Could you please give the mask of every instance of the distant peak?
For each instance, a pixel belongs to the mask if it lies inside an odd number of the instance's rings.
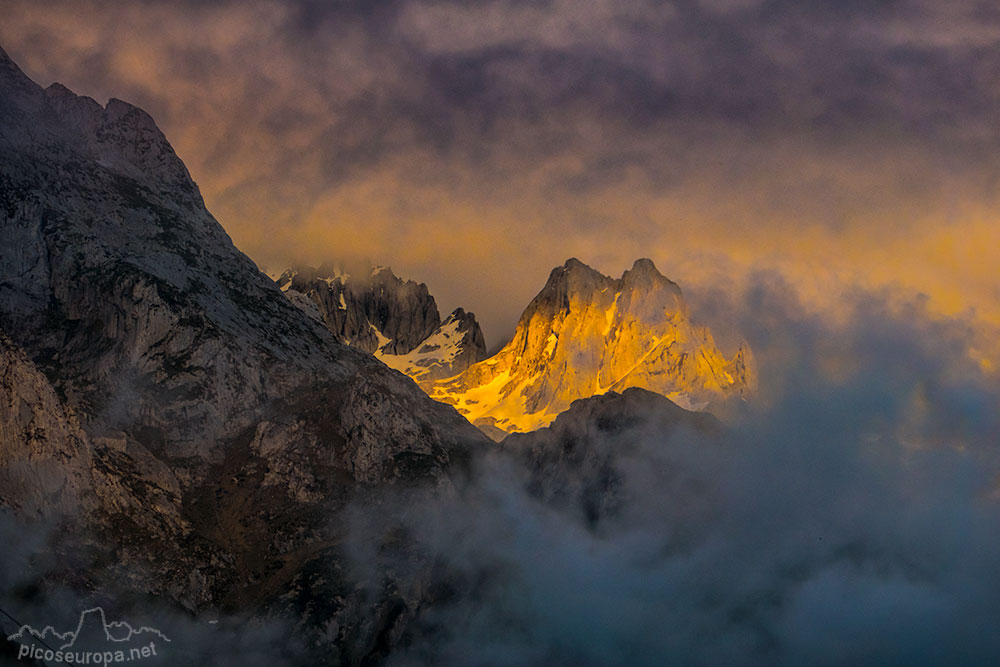
[[[555,267],[551,272],[549,278],[549,284],[555,284],[562,283],[568,280],[576,281],[588,277],[601,277],[604,275],[575,258],[569,258],[563,265]]]
[[[661,275],[655,266],[652,260],[648,258],[641,258],[636,259],[631,269],[632,273],[646,273],[654,275]]]
[[[624,272],[621,279],[623,286],[628,286],[635,287],[642,286],[647,287],[657,284],[664,285],[679,296],[681,293],[679,286],[659,272],[653,262],[647,258],[640,258],[635,261],[631,269]]]
[[[0,83],[6,87],[9,86],[14,90],[21,89],[41,90],[21,69],[1,47],[0,49]]]
[[[57,93],[63,95],[74,95],[76,94],[63,84],[59,82],[54,82],[46,88],[47,92]]]
[[[458,307],[445,319],[445,323],[456,321],[464,328],[473,325],[478,326],[474,313],[465,311],[462,307]]]
[[[154,128],[159,131],[153,118],[144,110],[132,104],[117,98],[110,98],[105,108],[105,115],[109,121],[114,122],[131,115],[141,121],[140,124],[150,128]]]
[[[573,257],[566,260],[563,265],[553,269],[550,279],[554,278],[558,279],[562,278],[581,279],[589,278],[592,279],[604,278],[604,275],[590,266]]]
[[[571,301],[587,300],[597,293],[613,284],[613,280],[575,258],[570,258],[564,264],[553,269],[544,286],[522,314],[520,322],[527,322],[540,308],[548,312],[554,309],[568,309]]]

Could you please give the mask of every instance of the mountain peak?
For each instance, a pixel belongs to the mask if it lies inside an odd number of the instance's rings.
[[[63,84],[59,82],[54,82],[45,89],[47,93],[53,96],[66,97],[76,97],[75,93]]]
[[[0,61],[0,134],[26,154],[44,152],[47,160],[50,152],[74,154],[79,158],[94,161],[101,169],[113,172],[164,196],[187,211],[201,209],[204,205],[201,194],[185,166],[151,116],[140,108],[113,97],[105,107],[88,97],[77,95],[65,85],[55,83],[43,89],[24,74],[7,54]]]
[[[339,342],[370,352],[396,355],[409,353],[441,325],[440,315],[435,301],[424,284],[398,278],[389,267],[360,263],[348,265],[327,262],[318,269],[299,266],[283,273],[276,281],[279,287],[302,308],[310,312],[326,326]]]
[[[640,258],[635,260],[631,269],[632,273],[656,275],[657,276],[661,276],[652,260],[648,258]]]
[[[1,47],[0,50],[0,88],[3,92],[0,96],[0,107],[6,102],[3,98],[11,98],[20,97],[25,95],[32,96],[36,95],[40,89],[21,69]]]
[[[591,277],[596,276],[604,277],[600,272],[576,258],[572,257],[565,261],[563,265],[554,269],[553,273],[557,273],[568,276],[587,276]]]
[[[602,274],[573,257],[552,271],[546,284],[522,314],[512,340],[494,356],[470,367],[460,375],[440,381],[430,392],[435,399],[452,404],[471,421],[489,433],[531,430],[547,424],[575,400],[632,387],[651,390],[687,408],[700,408],[717,399],[743,395],[753,383],[749,349],[735,359],[726,358],[716,346],[708,330],[693,324],[678,286],[658,272],[650,258],[639,259],[618,280]]]
[[[540,309],[546,312],[569,309],[571,302],[589,299],[593,294],[606,288],[613,280],[575,258],[570,258],[562,265],[552,270],[544,287],[536,296],[521,317],[529,317],[536,311]]]
[[[629,282],[662,282],[676,287],[676,283],[670,280],[659,272],[652,260],[645,258],[640,258],[634,262],[632,268],[623,272],[621,280],[626,283]]]
[[[400,278],[388,267],[366,263],[349,266],[327,263],[317,270],[306,267],[292,269],[273,277],[279,288],[300,308],[325,325],[338,341],[373,354],[385,364],[409,376],[419,383],[452,376],[486,357],[486,348],[482,333],[473,313],[457,308],[442,322],[435,301],[424,284]]]
[[[660,307],[668,303],[671,310],[681,312],[686,311],[686,306],[679,286],[659,272],[651,260],[647,258],[636,259],[631,269],[624,272],[620,280],[621,289],[625,294],[638,293],[640,302],[632,305],[639,310],[649,310],[648,316],[655,318]],[[663,295],[658,298],[650,298],[649,294],[657,292]]]

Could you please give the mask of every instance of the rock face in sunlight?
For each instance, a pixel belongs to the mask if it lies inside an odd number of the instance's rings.
[[[192,610],[224,606],[245,610],[291,608],[308,627],[316,610],[312,596],[324,599],[321,621],[358,628],[362,618],[379,618],[385,598],[364,599],[331,573],[303,586],[301,570],[326,557],[335,542],[336,514],[356,495],[377,484],[425,484],[447,488],[452,466],[489,441],[451,408],[435,402],[408,380],[364,352],[339,344],[327,328],[295,307],[231,240],[205,207],[198,187],[148,113],[116,99],[103,106],[56,84],[42,90],[0,50],[0,335],[0,501],[24,518],[65,507],[81,512],[74,524],[91,542],[97,566],[79,573],[81,584],[95,591],[127,581],[132,590],[165,597]],[[344,649],[359,663],[384,628],[374,621],[351,637],[334,632],[323,639],[328,655]],[[391,329],[399,352],[409,352],[441,325],[431,300],[423,323],[404,322]],[[396,590],[390,606],[418,605],[417,597]]]
[[[546,425],[578,399],[637,386],[665,396],[683,407],[702,410],[711,402],[744,396],[755,387],[754,366],[750,348],[743,346],[728,360],[717,347],[709,330],[693,324],[679,287],[659,273],[649,259],[640,259],[618,279],[609,278],[573,258],[552,271],[546,285],[523,312],[512,340],[498,354],[467,369],[456,377],[437,382],[428,391],[433,398],[454,405],[462,414],[493,437],[508,433],[530,431]]]
[[[387,365],[406,374],[426,388],[434,380],[455,375],[486,357],[486,347],[481,330],[473,314],[457,308],[442,322],[435,300],[428,292],[426,285],[399,279],[389,268],[364,266],[349,270],[326,266],[319,269],[301,268],[286,271],[276,278],[276,283],[291,301],[313,318],[323,323],[340,342],[373,354]]]

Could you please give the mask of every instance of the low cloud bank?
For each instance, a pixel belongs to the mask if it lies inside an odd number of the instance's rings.
[[[1000,584],[993,574],[1000,559],[1000,455],[997,381],[968,356],[976,335],[963,321],[931,319],[919,302],[899,302],[890,295],[856,294],[837,324],[806,311],[780,281],[765,277],[736,299],[716,295],[718,308],[747,331],[761,364],[761,397],[742,415],[733,417],[721,442],[700,441],[689,433],[668,439],[641,427],[623,435],[614,467],[621,482],[618,509],[592,525],[525,492],[526,471],[503,456],[485,460],[474,482],[449,499],[430,503],[408,499],[399,508],[400,519],[454,584],[455,597],[424,615],[425,629],[391,664],[504,665],[696,665],[989,664],[1000,658],[1000,640],[992,630],[1000,624]],[[362,528],[356,533],[370,544],[372,536]]]
[[[354,582],[380,600],[388,582],[422,605],[399,630],[386,661],[391,665],[894,665],[992,664],[1000,660],[1000,580],[995,575],[1000,553],[1000,383],[973,354],[981,334],[966,321],[934,319],[919,301],[902,301],[890,294],[856,293],[835,319],[808,311],[781,281],[764,275],[743,293],[700,295],[707,313],[746,333],[760,364],[760,394],[746,410],[729,416],[722,438],[705,438],[681,430],[668,437],[647,424],[611,434],[594,429],[595,449],[609,451],[615,501],[594,520],[567,503],[545,501],[527,491],[530,472],[517,457],[498,452],[481,457],[471,478],[452,492],[389,491],[334,520],[350,528],[343,565]],[[58,526],[26,527],[0,515],[0,597],[5,611],[26,624],[68,626],[85,608],[104,603],[110,617],[157,627],[173,639],[169,655],[191,664],[292,665],[308,638],[290,624],[233,617],[189,616],[156,601],[118,591],[76,594],[88,563],[47,551]]]

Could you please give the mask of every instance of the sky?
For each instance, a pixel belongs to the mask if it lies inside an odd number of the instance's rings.
[[[444,312],[459,305],[476,312],[491,346],[503,339],[551,269],[572,255],[615,277],[644,255],[696,297],[726,284],[738,289],[762,271],[777,272],[815,307],[836,311],[851,290],[892,290],[908,298],[924,293],[930,311],[1000,324],[998,192],[1000,131],[1000,8],[993,1],[879,0],[494,0],[286,0],[100,3],[86,0],[5,0],[0,45],[42,86],[58,81],[101,102],[118,96],[151,112],[197,181],[210,208],[240,248],[271,272],[295,263],[366,259],[427,284]]]

